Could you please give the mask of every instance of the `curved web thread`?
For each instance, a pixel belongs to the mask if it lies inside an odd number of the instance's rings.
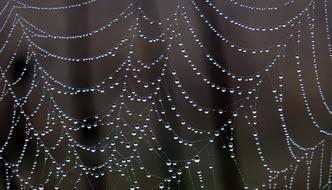
[[[104,188],[119,189],[220,189],[218,177],[218,151],[228,156],[239,179],[238,183],[245,189],[292,189],[296,188],[319,189],[330,187],[332,174],[330,137],[331,133],[327,127],[331,114],[325,68],[330,67],[331,50],[328,1],[311,0],[301,4],[294,1],[286,1],[270,6],[258,6],[231,0],[224,4],[208,0],[175,0],[174,7],[167,16],[157,19],[149,15],[149,11],[145,9],[144,2],[139,0],[130,2],[113,18],[98,27],[73,34],[63,34],[55,32],[28,16],[23,12],[55,14],[59,11],[69,12],[96,6],[101,0],[82,1],[78,4],[55,6],[39,6],[14,0],[3,3],[1,11],[1,34],[0,55],[5,60],[1,64],[1,82],[0,105],[4,106],[8,121],[2,123],[0,155],[4,188],[11,189],[17,186],[26,189],[94,188],[100,179],[107,179]],[[283,144],[290,160],[281,167],[276,167],[269,156],[270,152],[264,145],[266,131],[269,126],[263,120],[267,116],[259,105],[265,101],[268,93],[272,93],[271,114],[277,113],[277,126],[281,131]],[[112,59],[113,65],[102,79],[90,85],[71,84],[53,72],[47,64],[62,65],[72,65],[79,69],[89,64],[109,64],[107,59]],[[200,26],[217,40],[213,43],[221,43],[223,48],[244,55],[254,57],[269,57],[260,68],[248,74],[234,71],[232,65],[226,65],[207,43]],[[61,40],[72,44],[76,40],[94,40],[105,32],[111,32],[124,23],[123,35],[112,44],[95,53],[76,55],[66,54],[53,48]],[[313,131],[316,137],[305,143],[298,139],[290,118],[292,114],[288,104],[289,88],[295,88],[304,111],[302,117],[306,117],[311,125],[298,124]],[[290,16],[277,24],[258,25],[248,24],[236,16],[231,16],[227,6],[246,10],[252,13],[274,14],[285,9],[298,7]],[[87,95],[91,97],[109,96],[102,109],[87,116],[76,116],[68,110],[61,97],[78,97]],[[220,23],[236,30],[273,36],[286,31],[284,35],[270,44],[255,48],[239,41],[221,27]],[[241,163],[242,156],[237,150],[249,143],[255,146],[256,165],[262,169],[262,177],[253,183]],[[145,43],[158,48],[158,55],[146,62],[147,48],[144,56],[138,47]],[[218,101],[211,104],[201,100],[202,89],[214,93]],[[246,126],[252,140],[240,141],[236,133]],[[86,143],[78,134],[83,131],[99,137]],[[217,118],[215,122],[200,123],[195,117],[200,118]],[[157,35],[150,35],[148,28],[157,28]],[[19,59],[22,48],[24,52],[23,61]],[[187,82],[190,75],[195,85]],[[215,75],[208,72],[205,67],[211,68]],[[248,58],[243,69],[251,64]],[[318,33],[323,34],[324,40],[319,39]],[[194,49],[200,54],[199,61]],[[159,166],[152,161],[158,160]],[[328,119],[322,117],[326,113]],[[325,22],[319,23],[319,18]],[[295,82],[290,82],[291,76]]]

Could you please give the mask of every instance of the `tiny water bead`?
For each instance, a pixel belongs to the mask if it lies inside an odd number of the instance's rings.
[[[197,154],[193,159],[193,160],[195,163],[199,163],[200,162],[200,158]]]

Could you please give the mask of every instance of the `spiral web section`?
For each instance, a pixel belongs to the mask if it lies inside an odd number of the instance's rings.
[[[105,6],[105,0],[74,1],[70,3],[57,2],[37,4],[26,1],[10,0],[1,3],[0,90],[1,129],[0,158],[2,183],[0,187],[4,189],[98,189],[98,184],[103,182],[102,189],[222,189],[222,178],[234,172],[239,177],[233,181],[243,189],[329,189],[332,182],[331,118],[332,113],[329,82],[332,53],[330,30],[330,2],[326,0],[254,2],[235,0],[216,1],[210,0],[170,0],[168,14],[155,18],[147,6],[151,2],[142,0],[120,2],[121,8],[113,11],[117,14],[96,26],[65,32],[55,32],[57,16],[91,8],[92,21],[98,20],[98,7]],[[78,114],[68,108],[68,99],[80,99],[79,105],[101,101],[89,114]],[[248,148],[250,143],[253,148],[250,159],[255,166],[250,174],[243,166],[247,156],[238,150]],[[97,70],[98,80],[82,84],[76,80],[87,78],[80,69]],[[98,49],[81,53],[76,43],[86,39]],[[264,143],[273,144],[274,131],[280,131],[279,143],[274,143],[274,149],[282,149],[282,153],[267,147]],[[252,35],[255,41],[241,42],[244,38],[233,35],[241,32]],[[296,117],[290,102],[295,99],[303,113]],[[240,56],[224,60],[221,51]],[[72,68],[68,75],[74,75],[75,80],[68,80],[64,75],[66,68]],[[255,24],[261,21],[261,15],[268,15],[272,22]],[[241,17],[242,12],[250,15],[254,22]],[[299,137],[300,131],[307,134],[308,139],[304,140]],[[218,171],[228,165],[233,171]],[[259,38],[267,38],[269,43],[260,43]],[[85,106],[77,105],[79,112],[84,112]],[[53,18],[42,24],[37,20]],[[62,50],[60,44],[67,44],[69,48]],[[241,130],[246,130],[246,138],[242,135]],[[99,136],[87,140],[88,136]],[[86,22],[82,19],[74,22]],[[273,129],[273,133],[265,132]],[[284,14],[290,10],[291,14]]]

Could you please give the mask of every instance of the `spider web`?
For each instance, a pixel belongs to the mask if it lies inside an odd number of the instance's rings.
[[[332,52],[329,21],[329,0],[259,2],[228,0],[223,1],[177,0],[166,2],[134,1],[112,2],[93,0],[70,3],[52,2],[35,3],[15,0],[0,2],[1,66],[0,91],[1,129],[0,158],[3,189],[165,189],[222,189],[225,183],[232,183],[228,188],[259,189],[330,189],[332,173],[331,132],[329,128],[332,112],[329,101]],[[102,19],[103,9],[112,9],[112,18]],[[69,31],[61,30],[64,22]],[[85,17],[88,9],[92,17]],[[83,26],[90,22],[89,28]]]

